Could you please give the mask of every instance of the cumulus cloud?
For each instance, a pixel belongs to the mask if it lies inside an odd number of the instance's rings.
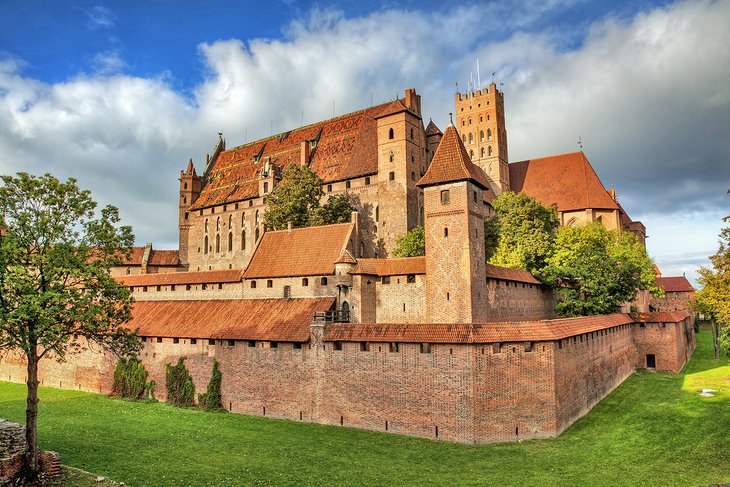
[[[513,9],[466,5],[439,14],[387,9],[354,19],[332,10],[312,10],[307,17],[286,26],[282,39],[224,40],[199,45],[199,55],[207,76],[188,96],[176,92],[163,76],[143,78],[125,75],[126,63],[114,52],[101,53],[91,62],[92,72],[52,85],[25,77],[17,59],[0,62],[0,172],[23,170],[76,177],[102,200],[121,206],[124,219],[134,225],[139,242],[152,241],[157,245],[176,246],[176,176],[190,156],[201,167],[206,153],[211,151],[221,130],[231,146],[404,95],[403,89],[414,85],[423,96],[423,109],[443,128],[453,107],[454,81],[463,89],[478,56],[484,81],[495,70],[497,81],[504,81],[511,159],[516,160],[573,151],[580,134],[588,156],[606,185],[615,182],[622,203],[634,218],[643,218],[652,235],[652,220],[665,224],[657,215],[693,213],[695,222],[708,222],[723,204],[730,175],[730,151],[726,132],[730,122],[730,59],[729,2],[691,1],[642,13],[630,19],[607,19],[593,25],[585,36],[534,28],[540,18],[575,2],[557,0],[533,9],[530,0]],[[658,247],[651,250],[668,258],[680,250]],[[706,244],[709,255],[713,250],[714,240]],[[514,32],[505,38],[505,24]]]

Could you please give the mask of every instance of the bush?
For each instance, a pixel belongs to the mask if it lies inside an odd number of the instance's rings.
[[[114,380],[112,394],[118,397],[128,398],[138,400],[147,399],[154,400],[154,395],[155,381],[147,382],[148,373],[142,363],[136,358],[132,358],[128,359],[120,358],[116,365],[114,373]]]
[[[198,403],[200,408],[209,411],[224,411],[221,398],[221,387],[222,377],[217,360],[214,360],[211,378],[207,388],[207,392],[198,395]]]
[[[169,364],[166,365],[166,378],[167,402],[178,407],[193,407],[195,398],[195,390],[191,375],[185,365],[185,361],[186,357],[180,357],[176,366]]]

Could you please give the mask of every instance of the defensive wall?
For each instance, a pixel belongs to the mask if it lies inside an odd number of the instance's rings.
[[[139,356],[156,385],[157,400],[165,400],[165,366],[184,356],[198,392],[205,392],[215,358],[223,374],[222,393],[223,406],[231,412],[351,427],[467,443],[483,443],[555,437],[581,417],[639,367],[678,372],[687,361],[695,345],[693,328],[687,312],[635,314],[619,314],[596,317],[513,323],[465,324],[333,324],[313,322],[290,326],[288,330],[243,328],[229,334],[203,329],[197,335],[184,326],[160,325],[160,336],[150,336],[151,326],[143,325],[144,347]],[[69,357],[65,363],[43,360],[38,374],[44,386],[111,393],[115,356],[92,350]],[[0,379],[23,383],[26,376],[25,363],[12,354],[0,357]],[[164,320],[165,308],[160,308],[156,319]],[[171,301],[175,305],[196,305]],[[223,306],[218,300],[206,302]],[[655,358],[647,364],[648,354]]]

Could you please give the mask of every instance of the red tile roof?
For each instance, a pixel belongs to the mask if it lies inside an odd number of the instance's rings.
[[[357,262],[353,256],[351,255],[349,251],[345,250],[343,250],[340,254],[340,255],[335,264],[356,264]]]
[[[213,283],[228,283],[241,281],[242,277],[242,269],[231,269],[229,270],[221,270],[189,272],[175,272],[146,274],[122,276],[116,278],[122,285],[129,286],[181,285],[188,284]]]
[[[425,132],[427,136],[436,135],[440,135],[443,133],[442,132],[436,125],[432,120],[430,120],[428,125],[426,128]]]
[[[356,267],[349,273],[354,274],[363,274],[381,276],[403,275],[414,274],[426,274],[425,256],[418,257],[383,259],[359,259]]]
[[[347,248],[350,237],[355,225],[351,223],[345,223],[324,226],[265,232],[244,274],[244,278],[248,279],[324,275],[334,274],[334,264],[339,258],[342,251]]]
[[[695,290],[689,282],[684,276],[679,276],[675,277],[656,277],[656,284],[663,288],[665,292],[694,292]]]
[[[141,265],[145,251],[145,247],[132,247],[130,252],[129,257],[123,256],[122,259],[122,265]]]
[[[423,187],[450,182],[469,180],[485,189],[490,187],[486,176],[482,170],[472,163],[468,153],[455,127],[451,124],[447,127],[426,173],[418,182],[418,186]]]
[[[575,152],[560,155],[517,162],[509,164],[511,189],[515,192],[522,192],[535,197],[545,205],[556,205],[559,211],[577,210],[586,208],[609,209],[619,209],[618,205],[605,189],[583,152]]]
[[[534,277],[530,272],[522,270],[503,267],[486,263],[486,274],[488,278],[499,279],[513,281],[536,284],[543,284],[539,280]]]
[[[329,310],[334,302],[334,298],[305,299],[260,299],[238,300],[162,301],[142,301],[134,303],[132,320],[124,326],[133,329],[139,329],[139,336],[191,338],[204,338],[304,342],[309,340],[311,323],[315,312]]]
[[[475,324],[334,324],[327,327],[324,337],[324,341],[359,341],[382,342],[427,343],[486,343],[536,341],[552,341],[622,325],[633,323],[632,317],[627,314],[614,314],[597,316],[525,322],[514,322]]]
[[[638,322],[665,323],[677,323],[685,319],[690,316],[689,312],[685,310],[680,311],[662,312],[638,313],[634,313],[631,315],[634,320]]]
[[[208,175],[208,180],[191,210],[257,197],[260,172],[266,161],[284,168],[292,164],[301,164],[301,143],[318,139],[316,147],[311,150],[309,165],[326,182],[339,181],[377,173],[377,117],[400,110],[407,110],[401,99],[387,103],[320,122],[223,151],[216,158]]]
[[[149,258],[148,265],[155,266],[177,266],[179,263],[179,254],[178,250],[152,250]]]

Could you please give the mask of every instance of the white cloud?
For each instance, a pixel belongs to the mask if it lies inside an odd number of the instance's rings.
[[[87,17],[86,26],[91,30],[112,28],[115,24],[116,17],[109,8],[99,5],[98,5],[85,12]]]
[[[114,52],[100,53],[92,64],[96,71],[53,85],[24,77],[18,61],[0,60],[0,171],[4,173],[22,170],[76,177],[101,200],[121,206],[124,219],[134,226],[139,241],[171,246],[177,243],[176,177],[191,155],[200,170],[206,151],[211,151],[221,130],[231,147],[266,135],[332,116],[333,108],[339,114],[391,99],[413,85],[423,96],[424,114],[443,127],[453,109],[453,83],[457,79],[462,90],[479,56],[484,81],[493,70],[505,84],[510,151],[513,160],[576,150],[577,136],[582,135],[587,154],[606,184],[615,183],[622,202],[632,216],[642,218],[655,239],[667,222],[655,215],[693,210],[693,222],[709,222],[715,219],[730,177],[730,152],[726,132],[730,122],[730,31],[725,27],[730,16],[730,2],[688,1],[623,20],[609,19],[593,26],[587,38],[574,49],[575,39],[553,31],[517,32],[503,40],[492,40],[507,26],[529,26],[550,10],[536,11],[528,1],[516,10],[467,6],[436,14],[389,10],[352,20],[330,10],[313,10],[306,19],[288,25],[283,40],[224,40],[200,45],[199,53],[208,75],[188,98],[177,93],[162,75],[154,79],[123,75],[127,64]],[[685,248],[658,245],[653,252],[668,257],[698,250],[701,242],[693,242]],[[566,2],[554,3],[548,9],[560,9]],[[112,19],[108,10],[97,18]]]

